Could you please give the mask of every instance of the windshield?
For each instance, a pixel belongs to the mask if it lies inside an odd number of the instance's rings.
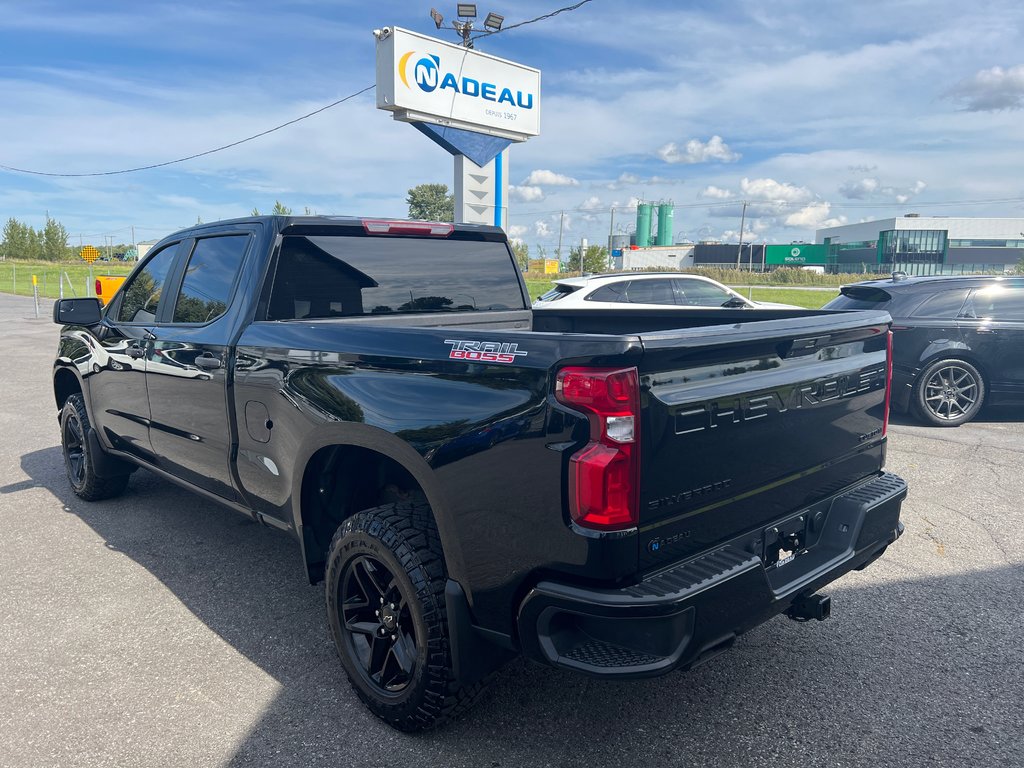
[[[548,291],[537,298],[536,303],[544,303],[556,301],[578,290],[578,287],[562,284],[557,284]]]

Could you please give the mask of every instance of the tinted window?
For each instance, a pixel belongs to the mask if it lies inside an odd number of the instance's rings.
[[[691,306],[699,306],[720,307],[735,297],[723,288],[707,282],[696,280],[677,279],[675,283],[680,294],[680,303]]]
[[[997,286],[978,290],[972,295],[970,304],[965,310],[965,314],[971,317],[971,309],[974,317],[990,319],[1001,321],[1024,321],[1024,289]]]
[[[149,259],[139,272],[134,275],[124,291],[117,317],[120,322],[150,323],[155,321],[165,281],[179,246],[176,242],[166,247]]]
[[[517,269],[505,243],[455,239],[334,235],[330,236],[284,237],[266,317],[273,320],[378,314],[525,309]]]
[[[557,284],[550,290],[538,297],[537,301],[546,303],[556,301],[578,290],[579,287],[561,284]]]
[[[221,315],[226,311],[231,290],[249,241],[248,234],[199,239],[186,267],[181,289],[176,302],[173,317],[174,323],[206,323]]]
[[[629,282],[626,292],[628,302],[632,303],[672,305],[676,303],[671,280],[667,279],[648,279],[646,280],[633,280]]]
[[[942,291],[926,299],[917,309],[912,312],[912,317],[929,317],[951,319],[957,317],[969,291],[966,287],[961,289]]]
[[[841,295],[824,305],[823,309],[834,310],[852,310],[871,309],[878,310],[887,309],[892,298],[888,292],[880,288],[869,286],[846,286],[841,289]]]
[[[591,294],[585,298],[589,301],[614,302],[628,302],[629,298],[627,297],[626,290],[629,284],[629,281],[620,281],[602,286]]]

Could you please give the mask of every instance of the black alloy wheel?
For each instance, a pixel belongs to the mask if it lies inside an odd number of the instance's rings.
[[[361,670],[369,682],[377,687],[385,694],[396,693],[405,689],[413,679],[418,653],[416,635],[408,600],[397,580],[385,564],[374,557],[367,555],[350,560],[345,569],[339,598],[343,619],[345,641],[350,647],[350,654],[359,661]]]
[[[428,504],[401,502],[364,510],[348,517],[337,530],[328,548],[325,587],[329,628],[343,666],[355,693],[374,714],[397,729],[410,732],[430,729],[470,707],[485,687],[486,679],[466,685],[455,679],[445,600],[445,588],[448,577],[439,535]]]
[[[96,471],[94,458],[91,453],[94,449],[95,441],[89,441],[89,435],[91,427],[87,410],[81,394],[76,393],[69,396],[65,402],[60,415],[60,422],[62,449],[68,480],[75,494],[86,501],[96,501],[120,495],[125,489],[129,480],[130,473],[105,476],[100,476]]]
[[[985,383],[979,371],[968,362],[958,359],[945,359],[931,364],[920,376],[914,392],[914,404],[916,412],[924,421],[937,426],[957,426],[973,419],[981,409],[985,395]]]

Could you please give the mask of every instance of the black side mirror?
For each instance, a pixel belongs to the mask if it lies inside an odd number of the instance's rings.
[[[90,326],[98,324],[101,320],[101,304],[98,298],[66,298],[57,300],[53,307],[53,319],[55,323],[62,325],[69,325]]]
[[[737,297],[732,297],[721,305],[724,308],[740,308],[747,307],[748,305],[747,301],[741,298]]]

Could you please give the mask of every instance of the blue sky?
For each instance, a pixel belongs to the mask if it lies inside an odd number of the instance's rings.
[[[1018,2],[695,2],[594,0],[579,10],[480,41],[480,50],[540,68],[543,76],[542,134],[511,149],[510,235],[552,251],[565,210],[565,244],[606,239],[614,205],[616,229],[630,229],[636,199],[674,201],[676,238],[736,240],[741,200],[749,201],[745,240],[812,240],[816,227],[907,213],[1024,217],[1024,6]],[[325,105],[375,82],[373,28],[391,24],[435,35],[427,2],[103,2],[0,2],[0,164],[61,174],[107,171],[171,160],[243,138]],[[121,241],[156,238],[188,224],[268,210],[277,198],[299,212],[404,217],[407,189],[422,182],[452,183],[452,158],[412,128],[375,109],[373,91],[290,127],[232,149],[162,169],[94,178],[50,178],[0,171],[0,218],[14,217],[40,227],[48,211],[84,242],[102,243],[104,234]],[[568,4],[568,0],[509,0],[479,8],[504,14],[509,25]],[[450,18],[455,3],[434,2]]]

